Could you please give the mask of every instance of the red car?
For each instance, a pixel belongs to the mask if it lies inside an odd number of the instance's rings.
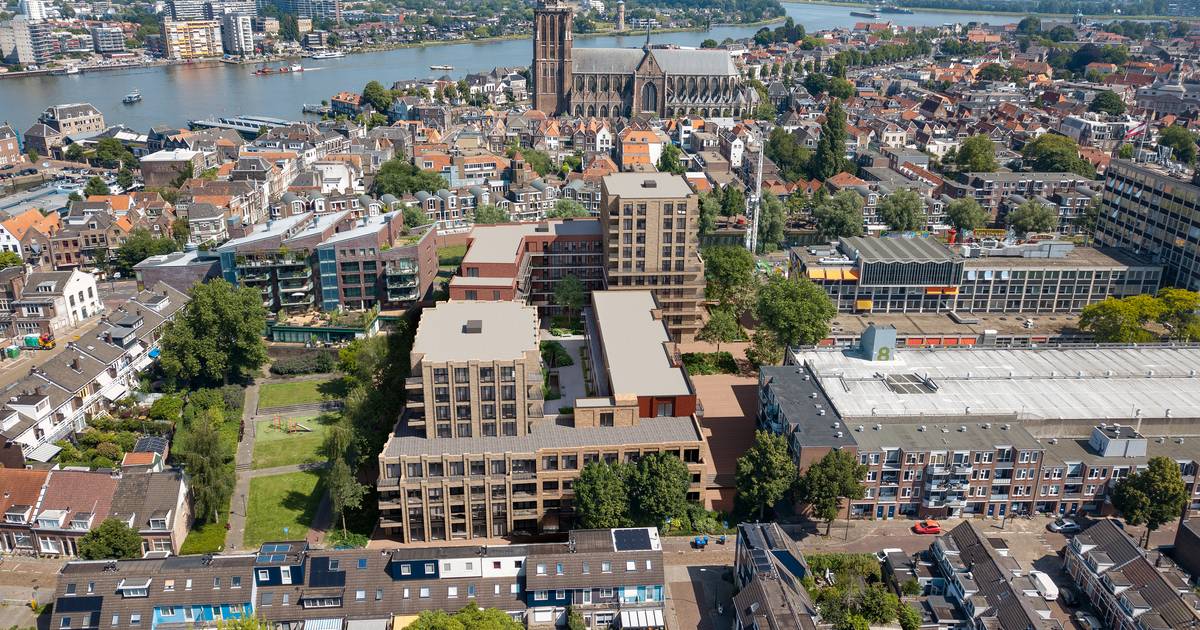
[[[913,531],[918,534],[940,534],[941,532],[940,524],[935,520],[931,519],[927,519],[918,523],[913,526]]]

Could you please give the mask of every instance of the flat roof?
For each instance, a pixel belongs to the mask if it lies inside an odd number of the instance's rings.
[[[840,414],[845,417],[983,416],[1014,415],[1019,419],[1131,419],[1139,413],[1146,418],[1200,418],[1200,346],[1184,347],[1159,346],[1149,347],[1041,348],[1027,349],[999,348],[896,350],[891,361],[867,361],[856,350],[805,350],[794,353],[795,362],[809,365]],[[918,387],[902,387],[903,382],[914,379],[927,383]]]
[[[450,283],[450,287],[506,287],[510,288],[515,284],[515,277],[473,277],[456,275],[451,278]]]
[[[693,193],[685,178],[681,175],[676,175],[668,173],[615,173],[602,178],[603,187],[608,194],[627,199],[642,198],[668,198],[687,197]],[[645,186],[649,182],[653,182],[653,186]]]
[[[1042,444],[1020,425],[995,422],[982,423],[974,422],[932,423],[889,423],[871,424],[865,422],[849,429],[860,451],[877,451],[887,449],[908,448],[917,443],[931,450],[990,450],[1000,445],[1029,449],[1041,448]]]
[[[1005,256],[988,255],[972,258],[965,258],[965,269],[969,270],[977,268],[1025,267],[1032,268],[1059,267],[1077,268],[1086,267],[1151,267],[1161,269],[1161,265],[1157,265],[1128,253],[1114,248],[1076,247],[1062,257],[1053,258],[1041,257]]]
[[[599,221],[595,219],[574,219],[529,223],[475,226],[470,233],[471,242],[462,263],[502,263],[511,264],[516,261],[523,239],[529,236],[541,234],[559,236],[601,236],[601,229]]]
[[[365,217],[365,220],[359,220],[353,228],[339,233],[335,233],[323,241],[322,246],[328,246],[333,244],[367,235],[374,234],[384,227],[394,218],[395,212],[378,215]]]
[[[217,258],[206,254],[202,259],[200,256],[201,252],[197,250],[189,250],[191,251],[176,252],[148,257],[134,266],[135,269],[141,269],[155,267],[181,267],[199,263],[210,264],[217,262]]]
[[[232,251],[240,246],[256,242],[267,238],[285,235],[288,231],[311,218],[309,214],[301,214],[285,218],[273,220],[262,224],[257,224],[253,232],[243,237],[229,240],[219,247],[217,251]]]
[[[412,352],[424,354],[424,360],[438,362],[457,362],[475,360],[521,360],[526,352],[538,352],[538,320],[536,307],[510,301],[450,301],[437,303],[433,308],[426,308],[422,313]],[[477,322],[481,325],[480,332],[466,333],[468,322]]]
[[[842,237],[840,241],[840,248],[847,253],[854,252],[865,262],[948,262],[955,259],[955,254],[939,241],[931,237]]]
[[[664,344],[671,342],[663,321],[653,317],[652,311],[658,308],[650,291],[640,290],[613,290],[592,292],[592,304],[603,344],[613,396],[629,395],[687,395],[692,393],[681,368],[672,366]]]
[[[995,330],[999,336],[1017,336],[1021,337],[1069,335],[1080,334],[1078,330],[1078,316],[1069,314],[1020,314],[962,313],[978,323],[957,323],[946,313],[884,313],[852,314],[844,313],[836,316],[831,323],[831,337],[859,336],[871,324],[895,327],[899,337],[930,336],[955,336],[978,337],[988,330]],[[1025,328],[1025,320],[1034,320],[1033,328]]]

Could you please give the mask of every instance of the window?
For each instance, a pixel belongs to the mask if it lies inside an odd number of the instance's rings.
[[[449,598],[458,598],[458,588],[455,586],[448,587],[447,596]]]
[[[357,562],[357,568],[361,570],[367,568],[367,559],[365,558],[360,558]]]
[[[436,570],[436,567],[434,563],[425,563],[424,569],[426,574],[434,574]]]
[[[614,426],[614,412],[600,412],[600,426],[605,427],[610,427]]]
[[[267,606],[272,605],[274,597],[274,593],[263,593],[261,599],[262,605]]]
[[[111,620],[111,624],[113,628],[119,627],[120,621],[120,614],[113,614]]]
[[[535,601],[545,601],[548,599],[548,595],[546,591],[535,591],[534,596]]]
[[[536,564],[536,575],[546,575],[546,564]]]
[[[626,564],[626,571],[635,571],[636,569],[636,562],[634,561],[627,561]]]
[[[468,598],[474,598],[476,595],[476,588],[474,584],[468,585],[467,589],[467,594]]]
[[[602,573],[612,573],[612,565],[610,561],[603,561],[602,564]]]
[[[408,588],[404,588],[402,594],[402,598],[406,599],[410,598],[410,589]]]
[[[514,583],[510,585],[510,593],[513,594],[518,594],[520,593],[520,589],[519,584],[515,583]]]
[[[61,627],[64,628],[69,628],[70,626],[71,618],[69,617],[63,617],[61,620]]]
[[[555,592],[555,596],[557,600],[561,600],[565,599],[566,595],[565,594],[565,590],[556,590]]]
[[[219,576],[213,578],[213,589],[220,589],[221,587],[221,579]]]
[[[406,576],[411,574],[412,570],[411,565],[407,564],[401,564],[401,574]]]
[[[419,598],[430,598],[430,591],[429,587],[421,587],[419,590]]]
[[[563,563],[559,562],[557,563],[556,564],[556,575],[563,575],[564,573],[564,568]]]
[[[259,570],[257,573],[259,581],[266,581],[270,579],[269,571],[265,570]]]
[[[340,559],[330,559],[329,564],[329,571],[336,571],[340,570]]]
[[[382,588],[377,588],[375,592],[375,601],[381,601],[384,593]]]
[[[76,584],[71,583],[66,585],[65,594],[68,595],[76,595]]]
[[[130,618],[130,625],[140,625],[141,617],[140,613],[131,613]]]
[[[355,592],[355,601],[365,601],[366,593],[364,589],[357,589]]]

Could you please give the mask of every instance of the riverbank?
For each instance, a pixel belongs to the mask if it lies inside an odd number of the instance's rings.
[[[969,9],[899,6],[917,13],[937,13],[975,15],[993,15],[1012,16],[1018,18],[1030,17],[1047,18],[1073,19],[1077,15],[1070,13],[1031,13],[996,10],[975,10]],[[1200,16],[1124,15],[1113,14],[1105,15],[1082,15],[1084,19],[1111,21],[1129,20],[1150,21],[1200,21]],[[851,8],[861,8],[874,9],[879,3],[857,2],[834,0],[824,0],[811,2],[806,0],[780,0],[781,4],[829,6],[839,6]],[[900,15],[896,14],[879,13],[880,19],[886,21],[888,15]]]

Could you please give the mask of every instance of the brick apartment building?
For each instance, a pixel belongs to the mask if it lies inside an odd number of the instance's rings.
[[[991,212],[993,220],[997,219],[1001,203],[1009,195],[1020,195],[1027,198],[1046,197],[1062,192],[1074,192],[1091,181],[1076,174],[1065,172],[1054,173],[1044,172],[972,172],[962,173],[957,180],[945,180],[943,189],[950,198],[970,198],[975,200],[985,209]]]

